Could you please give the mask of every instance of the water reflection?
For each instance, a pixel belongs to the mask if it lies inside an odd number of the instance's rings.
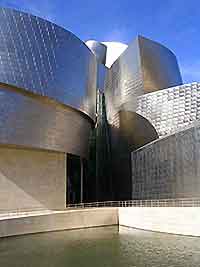
[[[98,228],[79,230],[55,232],[7,238],[0,238],[0,266],[5,267],[65,267],[69,266],[72,267],[88,267],[92,266],[99,267],[135,267],[154,267],[171,266],[182,267],[199,266],[200,258],[200,238],[187,237],[156,233],[143,231],[120,227],[118,232],[118,227],[106,227],[104,228]]]

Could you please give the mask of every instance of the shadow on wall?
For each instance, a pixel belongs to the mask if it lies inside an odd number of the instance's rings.
[[[61,209],[65,207],[65,185],[66,181],[65,174],[65,157],[64,153],[60,153],[45,151],[23,149],[9,148],[0,146],[0,210],[33,209],[42,208],[55,209],[59,208]]]
[[[112,150],[112,175],[114,183],[113,184],[115,195],[115,200],[126,200],[132,198],[132,189],[131,166],[131,152],[140,147],[157,139],[158,135],[155,129],[149,121],[140,115],[134,112],[128,111],[118,111],[118,126],[110,126],[111,136],[112,144],[111,142]]]

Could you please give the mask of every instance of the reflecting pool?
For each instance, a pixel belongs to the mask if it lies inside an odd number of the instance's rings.
[[[157,233],[138,230],[122,227],[106,227],[102,228],[95,228],[67,231],[54,232],[14,237],[4,238],[0,238],[0,267],[47,267],[84,267],[120,267],[124,266],[129,267],[139,266],[152,267],[159,267],[166,266],[181,267],[200,266],[200,238],[194,237],[188,237],[164,234]]]

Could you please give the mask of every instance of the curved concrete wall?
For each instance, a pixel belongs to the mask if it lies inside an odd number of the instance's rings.
[[[5,144],[21,146],[25,147],[59,151],[79,155],[83,157],[87,157],[89,136],[92,125],[92,120],[91,122],[85,114],[85,116],[80,112],[66,106],[62,106],[54,102],[46,100],[42,97],[30,97],[14,91],[7,88],[0,87],[0,144]]]
[[[54,24],[40,18],[21,12],[10,9],[0,8],[0,82],[9,84],[43,96],[47,96],[54,99],[59,102],[69,105],[82,111],[94,118],[95,114],[96,88],[96,61],[95,57],[85,44],[70,32]]]

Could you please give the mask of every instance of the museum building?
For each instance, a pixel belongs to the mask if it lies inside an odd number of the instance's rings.
[[[107,45],[93,40],[83,42],[70,32],[50,22],[35,16],[11,9],[0,8],[0,211],[47,208],[52,209],[64,209],[68,204],[82,202],[108,200],[138,199],[197,196],[200,192],[199,171],[199,130],[198,121],[200,117],[200,84],[196,83],[183,85],[176,57],[169,49],[158,43],[138,35],[110,67],[106,67]]]

